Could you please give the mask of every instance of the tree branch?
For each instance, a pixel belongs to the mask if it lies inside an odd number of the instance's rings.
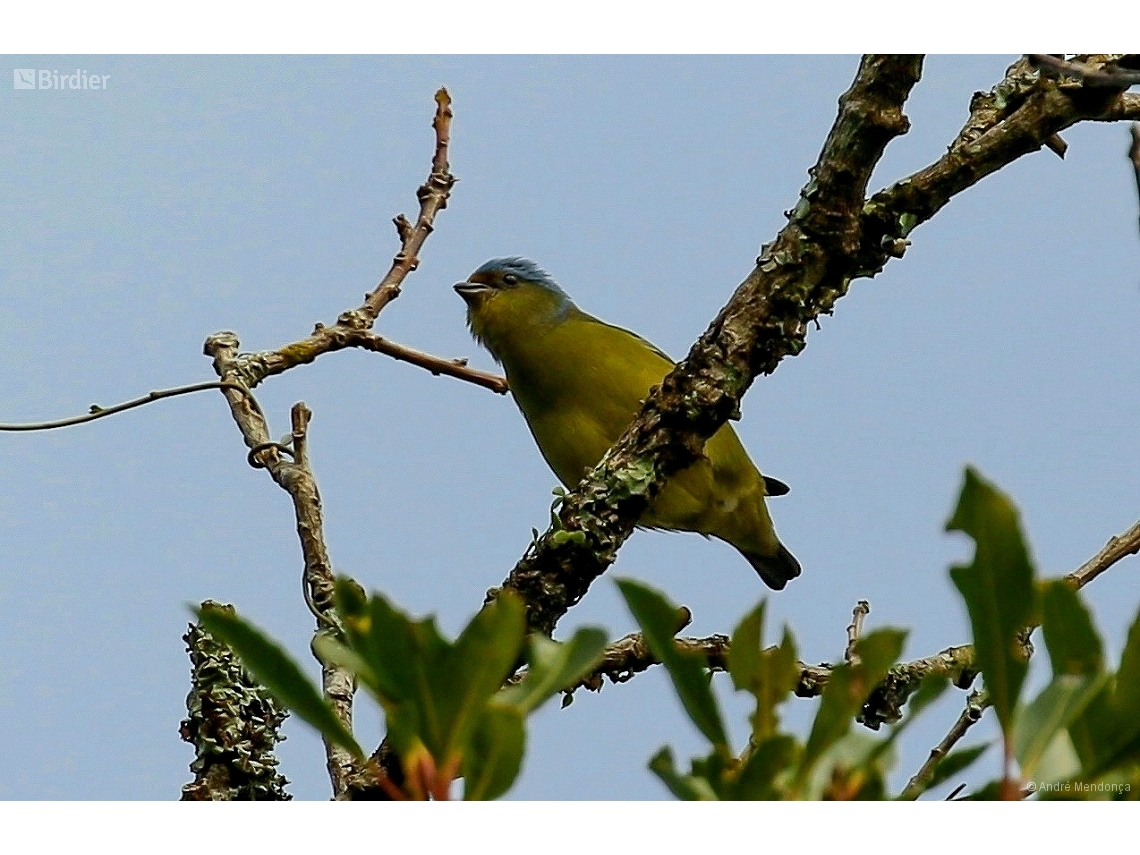
[[[740,399],[758,373],[771,373],[783,357],[802,351],[808,321],[829,310],[848,285],[836,261],[852,256],[859,245],[860,212],[867,182],[887,143],[908,129],[901,107],[920,74],[920,57],[864,57],[852,87],[840,98],[840,112],[799,202],[774,244],[765,247],[756,267],[685,358],[648,397],[639,415],[598,465],[564,501],[554,526],[535,541],[502,585],[519,593],[527,604],[530,628],[549,634],[563,614],[585,595],[590,584],[615,560],[617,551],[667,477],[699,459],[705,442],[726,420],[739,414]]]
[[[267,377],[313,361],[320,355],[349,347],[360,347],[389,355],[426,368],[436,374],[446,374],[499,391],[500,378],[463,367],[463,360],[445,360],[367,334],[382,310],[401,293],[403,281],[419,264],[418,253],[433,230],[436,214],[445,208],[456,179],[450,172],[448,158],[452,114],[450,96],[442,87],[436,94],[437,107],[433,121],[435,148],[430,173],[417,192],[420,207],[415,224],[410,223],[401,213],[394,221],[401,244],[388,272],[374,290],[365,295],[363,305],[342,313],[332,326],[318,324],[310,336],[272,350],[236,355],[232,369],[249,388],[253,388]]]
[[[236,423],[250,452],[250,463],[265,467],[274,481],[291,496],[304,562],[302,582],[305,599],[316,618],[319,629],[337,626],[334,606],[334,575],[324,540],[320,496],[307,454],[307,427],[312,414],[302,402],[292,408],[292,430],[288,445],[272,442],[264,414],[251,401],[248,390],[268,376],[313,360],[320,354],[353,345],[388,354],[438,373],[449,374],[499,391],[499,378],[467,368],[461,361],[441,359],[388,341],[368,331],[385,306],[399,296],[404,278],[418,266],[418,252],[432,230],[436,214],[445,207],[455,179],[449,172],[448,157],[451,117],[450,98],[445,88],[436,93],[437,108],[433,122],[436,142],[430,175],[417,192],[421,210],[414,225],[401,215],[394,221],[401,244],[389,271],[359,308],[342,313],[333,327],[318,325],[310,337],[273,351],[241,355],[237,335],[226,330],[208,337],[203,351],[211,357]],[[322,690],[341,721],[351,730],[355,682],[348,670],[322,661]],[[325,740],[327,763],[335,799],[343,798],[368,775],[368,769],[358,769],[348,751]],[[291,461],[282,456],[286,452],[294,457]]]
[[[855,649],[862,632],[864,621],[870,610],[869,602],[865,600],[859,600],[852,614],[852,622],[847,628],[847,644],[844,655],[844,660],[850,664],[854,664],[857,660]]]
[[[971,116],[945,155],[934,163],[873,196],[865,205],[862,220],[862,245],[858,254],[856,275],[875,275],[902,248],[913,229],[931,218],[956,195],[1020,157],[1044,146],[1060,131],[1083,120],[1115,121],[1140,115],[1140,97],[1123,94],[1119,89],[1094,88],[1042,78],[1023,58],[1009,68],[1004,79],[987,94],[978,94],[971,101]]]
[[[1020,59],[989,98],[975,99],[972,116],[948,153],[927,168],[863,201],[868,180],[888,141],[908,130],[902,107],[921,70],[919,57],[867,57],[863,60],[852,87],[841,97],[838,117],[784,230],[763,250],[756,267],[685,358],[649,396],[636,419],[593,471],[567,496],[552,527],[533,543],[503,584],[527,601],[529,627],[547,634],[609,565],[665,479],[699,458],[705,440],[728,419],[738,415],[740,399],[756,375],[773,372],[782,359],[804,349],[808,322],[831,310],[854,278],[876,275],[890,258],[904,254],[909,232],[935,214],[958,193],[1021,156],[1044,146],[1054,135],[1082,119],[1117,120],[1140,106],[1117,89],[1094,89],[1042,79]],[[1001,86],[1025,95],[1012,109],[997,109]]]
[[[976,676],[973,644],[947,648],[936,654],[892,666],[885,679],[872,691],[857,720],[875,731],[883,724],[897,722],[902,716],[902,708],[924,678],[934,676],[947,678],[960,688],[969,688]],[[598,692],[607,677],[611,683],[620,683],[660,662],[649,649],[641,633],[632,633],[607,646],[600,664],[566,691],[570,693],[580,688]],[[1140,520],[1122,535],[1112,537],[1104,548],[1075,571],[1063,577],[1079,590],[1125,556],[1140,553]],[[702,638],[677,638],[678,645],[703,657],[710,671],[726,671],[730,639],[724,635],[718,634]],[[815,697],[822,693],[835,666],[828,663],[813,665],[799,662],[799,679],[794,693],[800,697]],[[1025,633],[1024,644],[1028,656],[1033,652],[1027,638],[1031,629]],[[863,601],[854,610],[852,627],[857,622]],[[849,640],[853,631],[849,626]]]
[[[1054,76],[1074,78],[1087,86],[1125,89],[1140,82],[1140,72],[1122,66],[1118,63],[1134,60],[1138,57],[1125,55],[1116,60],[1110,60],[1099,66],[1073,60],[1066,60],[1057,56],[1042,54],[1030,54],[1027,59],[1035,66]]]
[[[990,706],[989,696],[983,691],[972,691],[968,697],[965,708],[947,734],[931,751],[927,759],[922,766],[910,780],[898,797],[900,801],[913,801],[926,790],[934,776],[938,763],[946,757],[955,745],[982,716],[986,708]]]
[[[195,759],[190,766],[196,780],[183,786],[181,799],[185,801],[214,801],[243,800],[264,801],[292,799],[284,787],[289,782],[277,772],[278,761],[273,748],[283,739],[278,730],[288,714],[272,695],[249,674],[233,651],[196,624],[192,624],[184,637],[192,665],[191,690],[187,698],[188,717],[181,722],[180,731],[183,740],[195,746]],[[233,611],[232,606],[224,606],[208,601],[203,606],[213,606]]]
[[[24,432],[50,430],[81,424],[112,415],[164,399],[212,389],[228,389],[245,396],[254,410],[260,413],[260,408],[252,394],[244,385],[227,382],[210,381],[201,383],[150,392],[145,396],[105,408],[93,403],[88,414],[47,422],[20,424],[0,424],[0,431],[9,432]]]
[[[293,406],[291,440],[294,460],[286,460],[271,439],[265,417],[248,405],[248,397],[227,387],[224,392],[230,404],[232,416],[258,463],[264,466],[272,479],[288,493],[293,502],[296,524],[304,562],[302,583],[306,601],[317,618],[318,628],[337,625],[333,605],[334,575],[323,537],[323,522],[319,492],[308,459],[306,439],[310,412],[302,402]],[[345,669],[322,662],[322,684],[324,693],[347,728],[351,729],[353,695],[355,687],[352,677]],[[238,374],[235,365],[240,343],[235,335],[227,332],[210,336],[205,343],[205,353],[213,358],[214,369],[227,384],[237,383]],[[351,755],[347,750],[325,740],[326,754],[335,797],[341,796],[347,789],[349,780],[357,771]]]
[[[1064,578],[1078,590],[1083,587],[1123,558],[1140,553],[1140,520],[1123,534],[1111,537],[1104,548],[1079,568]]]

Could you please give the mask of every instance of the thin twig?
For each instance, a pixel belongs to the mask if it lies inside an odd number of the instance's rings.
[[[1119,535],[1110,538],[1104,548],[1075,571],[1067,575],[1065,579],[1078,589],[1083,587],[1123,558],[1140,553],[1140,520],[1130,528]]]
[[[313,361],[321,355],[349,347],[360,347],[389,355],[424,368],[436,374],[444,374],[501,392],[505,381],[492,375],[465,368],[462,360],[448,360],[367,335],[383,308],[400,295],[404,280],[419,264],[418,254],[427,238],[433,232],[436,215],[446,207],[451,190],[457,180],[449,171],[448,156],[452,114],[450,97],[444,88],[435,93],[437,106],[433,121],[435,147],[429,176],[416,192],[420,207],[414,224],[401,214],[394,221],[400,245],[389,270],[374,290],[365,295],[363,305],[341,313],[333,325],[318,324],[309,336],[271,350],[237,355],[232,369],[252,389],[267,377]]]
[[[437,140],[429,177],[417,192],[421,207],[415,225],[410,225],[402,215],[396,219],[396,228],[402,244],[388,273],[367,297],[360,310],[367,321],[366,326],[370,327],[385,306],[400,295],[403,279],[419,265],[418,253],[427,237],[432,232],[435,215],[446,206],[452,188],[457,180],[450,172],[448,158],[452,115],[450,95],[445,88],[440,88],[435,95],[437,106],[432,125]]]
[[[401,215],[395,222],[401,245],[389,271],[358,309],[342,313],[334,327],[317,326],[311,337],[265,354],[241,354],[237,335],[226,330],[208,337],[203,351],[213,359],[213,367],[222,380],[224,393],[250,454],[291,497],[304,561],[303,581],[306,602],[317,618],[318,630],[336,625],[333,597],[335,579],[324,538],[320,496],[307,453],[307,432],[311,413],[302,402],[292,407],[291,460],[282,455],[283,448],[272,440],[264,413],[247,405],[247,390],[269,375],[312,360],[321,353],[353,344],[393,354],[432,370],[489,385],[489,375],[476,379],[466,367],[390,343],[378,336],[366,335],[382,309],[399,295],[403,279],[418,266],[418,252],[433,229],[434,216],[445,207],[455,179],[449,172],[448,157],[451,118],[450,97],[444,88],[436,93],[437,108],[433,122],[436,142],[430,175],[417,192],[421,207],[414,226]],[[355,685],[351,673],[338,666],[322,662],[323,693],[345,726],[351,730]],[[335,798],[343,798],[369,774],[372,767],[358,768],[349,752],[326,740],[326,758]]]
[[[844,656],[846,662],[853,665],[857,664],[858,658],[855,651],[857,643],[861,635],[864,621],[870,610],[869,602],[865,600],[859,600],[853,611],[853,621],[847,628],[847,635],[848,641]]]
[[[965,708],[947,734],[931,751],[927,759],[898,796],[898,800],[913,800],[918,798],[927,788],[935,773],[938,763],[945,758],[954,746],[967,732],[975,724],[980,720],[986,708],[990,706],[988,695],[983,691],[975,690],[968,696]]]
[[[446,359],[399,344],[369,331],[355,330],[348,333],[346,340],[347,345],[385,354],[397,359],[426,369],[436,376],[444,375],[470,382],[504,395],[510,389],[505,377],[468,367],[466,358]]]
[[[93,403],[88,414],[49,422],[21,424],[0,424],[0,431],[43,431],[77,425],[115,414],[164,399],[211,389],[226,389],[241,393],[249,402],[250,406],[260,413],[260,407],[250,391],[241,384],[227,381],[211,381],[196,384],[149,392],[146,396],[106,408]]]

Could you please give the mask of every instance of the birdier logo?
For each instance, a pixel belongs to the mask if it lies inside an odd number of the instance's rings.
[[[14,89],[54,89],[104,90],[108,88],[108,83],[111,75],[90,73],[85,69],[75,69],[74,73],[62,72],[49,69],[39,69],[19,68],[14,70]]]

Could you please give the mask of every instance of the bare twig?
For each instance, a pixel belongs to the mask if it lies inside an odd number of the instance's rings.
[[[457,179],[450,173],[448,159],[452,113],[450,96],[444,88],[436,93],[437,107],[433,121],[435,148],[430,173],[417,192],[420,208],[414,225],[401,214],[394,221],[401,245],[388,272],[372,292],[366,294],[362,306],[341,313],[334,325],[318,324],[310,336],[272,350],[238,355],[232,369],[250,389],[267,377],[313,361],[323,354],[350,347],[360,347],[389,355],[439,374],[445,374],[501,392],[505,383],[501,378],[466,368],[461,360],[448,360],[405,347],[368,333],[383,308],[400,294],[404,280],[419,264],[418,254],[428,236],[433,232],[436,215],[446,207],[450,192]]]
[[[260,407],[250,391],[243,385],[226,381],[210,381],[201,383],[149,392],[146,396],[106,408],[93,404],[88,414],[49,422],[21,424],[0,424],[0,431],[40,431],[61,428],[81,424],[168,398],[213,389],[227,389],[244,395],[252,408],[260,414]]]
[[[403,279],[419,265],[418,253],[427,237],[432,232],[435,215],[445,207],[456,178],[450,174],[448,158],[452,115],[450,94],[442,87],[435,95],[437,107],[432,123],[436,139],[436,145],[429,177],[416,193],[422,206],[414,226],[401,215],[394,221],[402,244],[388,273],[367,297],[360,310],[365,328],[369,327],[386,305],[400,295]]]
[[[1119,535],[1110,538],[1105,547],[1076,570],[1064,578],[1078,589],[1083,587],[1123,558],[1140,553],[1140,520],[1130,528]]]
[[[986,708],[990,706],[988,695],[983,691],[975,690],[968,696],[965,708],[947,734],[931,751],[927,759],[898,796],[898,800],[915,800],[926,790],[935,773],[938,763],[946,757],[955,745],[982,716]]]
[[[360,346],[392,355],[437,373],[447,373],[498,390],[495,376],[472,371],[458,361],[448,361],[392,343],[368,331],[384,307],[399,295],[404,278],[418,266],[418,252],[433,229],[434,216],[445,207],[455,179],[449,172],[448,157],[451,118],[450,97],[444,88],[436,92],[437,107],[433,124],[436,142],[430,175],[417,194],[421,207],[414,225],[401,215],[394,222],[402,245],[386,275],[358,309],[342,313],[334,327],[317,326],[309,338],[263,354],[239,354],[240,341],[233,332],[220,332],[208,337],[204,349],[220,378],[235,421],[249,450],[251,462],[264,466],[274,481],[291,495],[304,562],[303,583],[306,602],[316,617],[319,630],[337,626],[333,607],[334,575],[324,540],[320,497],[308,457],[307,434],[311,413],[302,402],[292,407],[290,441],[286,446],[272,441],[264,413],[248,404],[248,390],[269,375],[312,360],[322,353],[349,346]],[[373,763],[359,769],[347,751],[325,740],[327,763],[335,798],[344,798],[373,772]],[[355,685],[351,673],[340,667],[322,661],[323,693],[345,726],[351,729]]]
[[[401,361],[416,365],[429,371],[435,376],[444,375],[470,382],[504,395],[509,389],[507,381],[505,377],[468,367],[466,358],[448,359],[439,357],[399,344],[372,332],[361,330],[348,331],[345,340],[346,345],[385,354]]]
[[[861,635],[864,621],[870,610],[869,602],[865,600],[860,600],[854,609],[852,622],[847,628],[847,635],[848,641],[844,655],[845,661],[850,664],[856,664],[858,660],[855,650],[858,641]]]

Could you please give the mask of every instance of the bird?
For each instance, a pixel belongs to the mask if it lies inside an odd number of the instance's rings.
[[[467,304],[467,323],[474,338],[504,368],[512,395],[548,465],[566,488],[573,489],[604,455],[633,420],[650,391],[676,366],[673,360],[643,337],[582,312],[548,273],[532,261],[518,256],[490,259],[453,288]],[[761,475],[730,424],[724,424],[706,443],[704,457],[669,478],[637,523],[644,528],[695,532],[730,543],[743,555],[768,587],[778,591],[801,573],[800,564],[778,538],[765,504],[765,496],[788,493],[785,483]]]

